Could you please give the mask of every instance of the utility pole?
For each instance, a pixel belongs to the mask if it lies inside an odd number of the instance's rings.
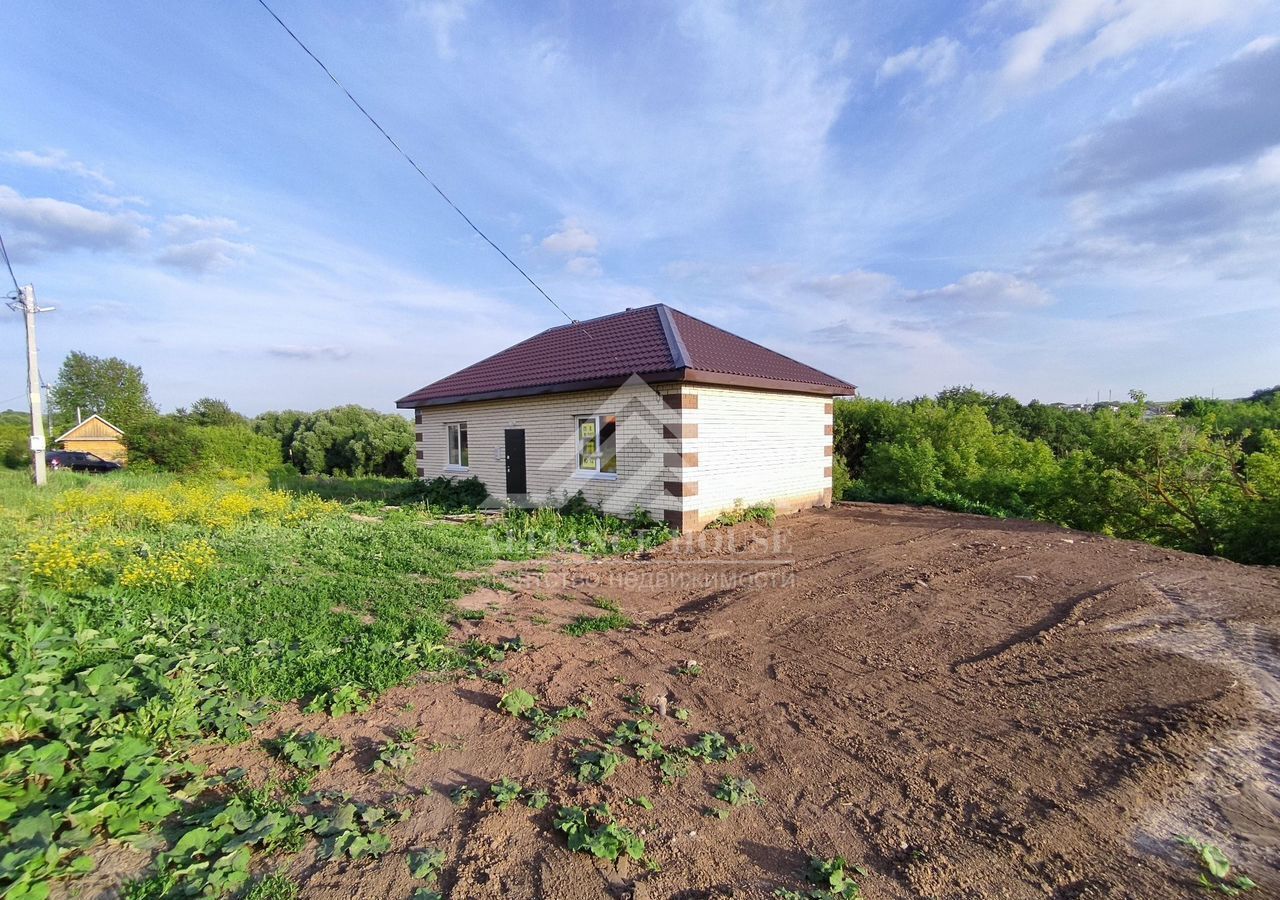
[[[35,317],[37,313],[47,311],[36,306],[34,288],[31,284],[20,288],[17,303],[24,315],[26,330],[28,377],[31,426],[30,446],[34,465],[34,481],[37,486],[45,486],[47,479],[45,453],[46,443],[42,411],[41,385],[38,371],[37,348],[35,328]]]

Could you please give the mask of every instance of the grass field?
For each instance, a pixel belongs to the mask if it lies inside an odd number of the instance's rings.
[[[390,509],[368,500],[348,505],[312,494],[272,490],[263,481],[184,480],[162,475],[97,478],[60,473],[43,492],[30,486],[23,472],[0,474],[0,600],[6,624],[0,627],[0,890],[9,898],[47,895],[50,880],[84,873],[93,866],[88,850],[105,837],[170,851],[160,856],[160,885],[221,895],[244,887],[252,850],[285,840],[287,817],[259,808],[242,813],[266,831],[227,850],[205,824],[174,828],[175,817],[208,786],[184,759],[184,750],[199,740],[242,741],[274,702],[301,699],[339,715],[422,670],[457,668],[468,657],[448,640],[451,603],[478,582],[458,573],[479,571],[497,559],[520,560],[565,547],[597,554],[629,550],[666,539],[664,528],[634,533],[626,522],[602,517],[515,512],[485,521],[446,523],[422,505]]]

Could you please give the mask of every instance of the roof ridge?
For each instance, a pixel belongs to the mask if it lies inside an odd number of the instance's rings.
[[[681,369],[689,367],[689,357],[677,324],[671,314],[675,309],[659,302],[656,307],[672,359],[673,368]]]
[[[551,327],[539,333],[544,334],[602,321],[630,313],[642,311],[664,306],[665,304],[659,302],[639,307],[629,307],[622,310],[583,320],[579,320]]]
[[[850,384],[845,379],[837,377],[817,368],[750,339],[744,337],[677,309],[672,308],[672,312],[693,320],[704,326],[717,330],[746,343],[814,372],[834,382],[845,384]],[[672,323],[678,328],[678,324]]]
[[[93,419],[97,419],[108,427],[122,435],[125,431],[107,420],[101,415],[97,413],[91,413],[90,415],[82,419],[74,425],[69,428],[61,435],[53,439],[54,444],[60,441],[67,436]]]

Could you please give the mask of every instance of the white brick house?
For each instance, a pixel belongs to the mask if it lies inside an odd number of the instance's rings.
[[[781,512],[831,503],[833,396],[854,394],[855,386],[661,304],[552,328],[398,400],[397,407],[415,410],[417,467],[420,478],[478,476],[495,499],[530,504],[560,503],[580,490],[589,501],[612,513],[628,514],[640,507],[684,532],[697,529],[736,504],[771,503]]]

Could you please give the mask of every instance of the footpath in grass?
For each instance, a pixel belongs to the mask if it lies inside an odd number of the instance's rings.
[[[0,890],[7,897],[45,897],[51,881],[92,870],[91,847],[105,838],[165,851],[161,866],[183,871],[181,890],[223,895],[246,884],[251,850],[301,839],[287,818],[237,794],[208,820],[160,836],[159,827],[212,786],[184,761],[183,749],[199,740],[242,741],[274,702],[299,699],[336,714],[353,709],[420,670],[460,667],[468,656],[446,642],[449,604],[477,584],[457,573],[477,571],[499,559],[520,560],[567,548],[592,553],[632,551],[665,540],[667,532],[593,514],[563,516],[549,510],[447,524],[423,504],[389,508],[367,502],[349,506],[311,494],[271,490],[263,482],[124,475],[94,479],[60,472],[48,490],[36,492],[19,472],[0,476],[0,600],[5,622],[0,631]],[[371,830],[353,825],[349,842]]]

